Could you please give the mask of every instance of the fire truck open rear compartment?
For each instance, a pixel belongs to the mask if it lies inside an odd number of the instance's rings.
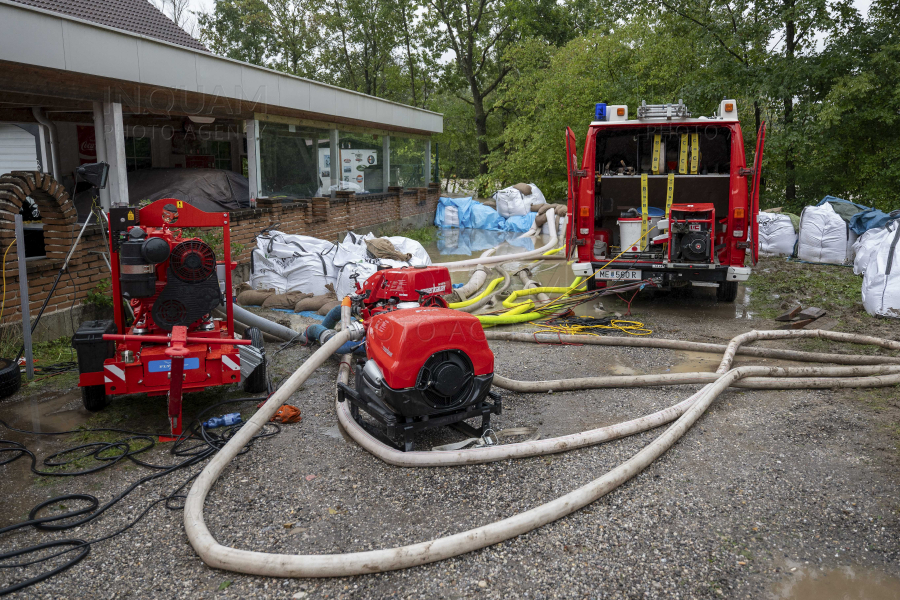
[[[574,215],[567,236],[570,255],[575,254],[574,274],[592,277],[587,284],[592,288],[603,286],[606,281],[644,280],[661,290],[689,285],[716,288],[719,301],[734,301],[739,282],[748,278],[747,255],[755,265],[756,243],[754,232],[758,205],[758,165],[764,132],[761,127],[754,168],[747,168],[735,101],[725,100],[714,117],[693,119],[683,104],[643,106],[638,109],[638,120],[628,120],[627,107],[598,105],[597,118],[590,126],[582,158],[579,162],[573,133],[567,131],[570,215]]]

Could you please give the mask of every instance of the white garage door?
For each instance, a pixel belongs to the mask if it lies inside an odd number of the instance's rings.
[[[39,168],[37,159],[35,137],[28,132],[18,126],[6,124],[0,124],[0,175],[19,170],[32,171]]]

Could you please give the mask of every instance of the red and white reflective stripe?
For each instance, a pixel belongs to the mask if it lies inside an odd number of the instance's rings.
[[[112,364],[108,364],[104,366],[105,375],[104,378],[105,383],[117,383],[116,378],[123,383],[125,382],[125,374],[123,370],[117,366]]]
[[[229,369],[235,371],[240,371],[240,359],[239,355],[235,355],[231,356],[227,355],[222,355],[222,363]]]

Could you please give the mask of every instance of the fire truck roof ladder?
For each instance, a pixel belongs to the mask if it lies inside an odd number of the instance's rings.
[[[638,119],[642,119],[663,118],[667,119],[678,118],[690,118],[691,114],[681,98],[677,104],[672,103],[649,105],[644,100],[638,110]]]

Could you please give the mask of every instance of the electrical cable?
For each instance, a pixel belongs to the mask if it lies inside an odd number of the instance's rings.
[[[62,450],[43,459],[43,465],[51,468],[64,466],[89,457],[104,464],[78,471],[45,471],[37,468],[37,457],[20,442],[0,439],[0,454],[15,454],[0,461],[0,466],[8,464],[24,456],[30,457],[32,473],[42,476],[79,476],[100,471],[127,459],[136,464],[156,471],[137,480],[102,506],[97,498],[88,494],[68,494],[49,499],[32,508],[26,521],[0,528],[0,535],[29,526],[46,531],[60,531],[83,525],[93,520],[112,507],[136,488],[150,481],[202,462],[211,457],[231,439],[244,423],[222,428],[217,433],[202,426],[204,415],[223,405],[248,402],[257,402],[262,398],[239,398],[219,402],[200,411],[190,426],[173,444],[170,453],[183,460],[167,465],[158,465],[136,458],[156,445],[154,440],[159,434],[112,428],[79,429],[60,432],[38,432],[15,428],[0,419],[0,425],[10,430],[31,435],[53,436],[75,434],[110,432],[125,434],[129,436],[112,442],[91,442]],[[89,554],[91,546],[126,532],[162,501],[169,510],[180,510],[184,504],[176,505],[172,501],[185,499],[186,495],[180,493],[200,472],[187,479],[168,495],[154,501],[138,516],[123,527],[105,536],[93,540],[73,539],[57,540],[0,554],[0,568],[23,568],[73,552],[78,552],[61,565],[28,579],[0,589],[0,596],[22,589],[51,577],[77,564]],[[39,517],[41,511],[55,504],[72,500],[88,502],[87,506],[56,515]],[[275,435],[281,431],[280,425],[269,423],[249,440],[238,454],[246,453],[256,439]],[[25,562],[10,563],[6,561],[60,546],[70,546],[63,550]]]

